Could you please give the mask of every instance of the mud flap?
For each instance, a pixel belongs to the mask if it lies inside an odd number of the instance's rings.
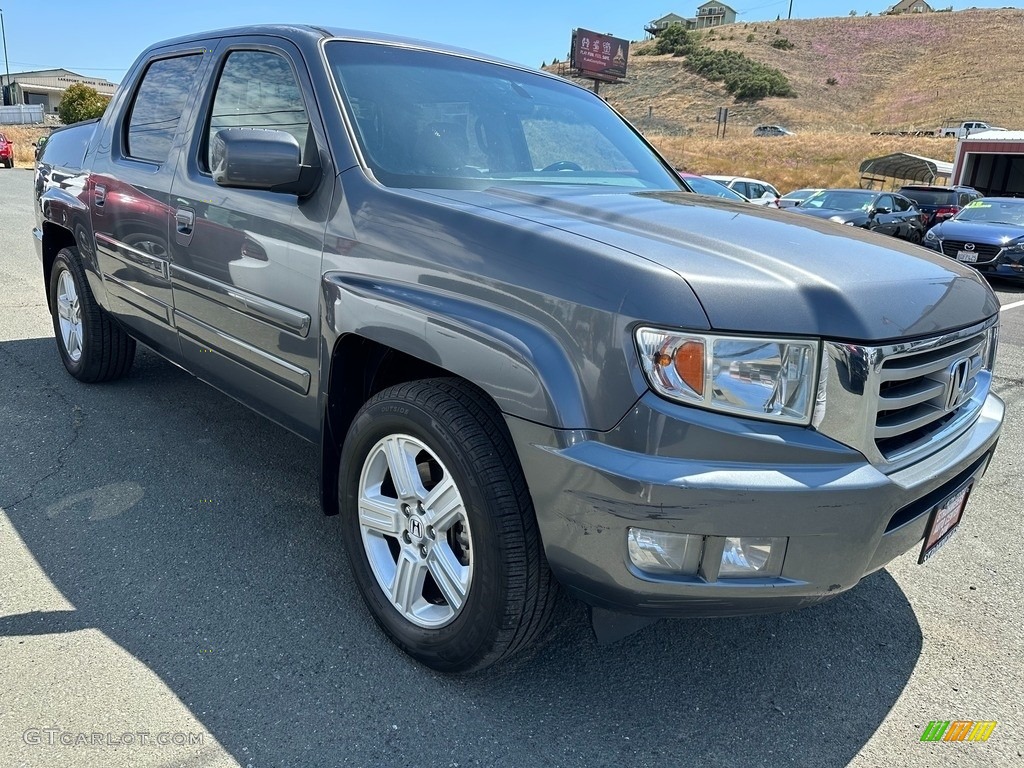
[[[655,622],[658,618],[636,616],[609,611],[598,607],[590,607],[590,615],[592,628],[599,645],[606,645],[615,643]]]

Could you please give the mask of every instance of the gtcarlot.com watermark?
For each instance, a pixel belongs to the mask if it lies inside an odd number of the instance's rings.
[[[55,726],[49,727],[31,727],[22,732],[22,740],[28,746],[54,746],[75,747],[98,746],[108,747],[121,746],[164,747],[181,747],[203,745],[206,734],[199,732],[156,732],[142,731],[117,733],[111,732],[89,732],[68,730]]]

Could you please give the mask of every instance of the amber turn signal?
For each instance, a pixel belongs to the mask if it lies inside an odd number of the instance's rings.
[[[686,341],[676,349],[674,357],[674,367],[681,380],[697,394],[702,396],[704,391],[704,367],[705,361],[703,344],[696,341]]]

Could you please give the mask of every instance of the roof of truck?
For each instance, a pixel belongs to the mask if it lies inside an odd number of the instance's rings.
[[[295,41],[301,40],[312,43],[335,38],[360,42],[386,43],[431,50],[467,57],[479,59],[554,76],[516,63],[471,50],[420,39],[410,38],[374,32],[304,24],[257,24],[251,25],[203,31],[159,42],[153,45],[150,49],[157,49],[165,46],[206,39],[255,35],[267,35],[276,36]]]

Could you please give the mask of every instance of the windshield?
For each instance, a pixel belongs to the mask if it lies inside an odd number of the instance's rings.
[[[968,221],[1000,223],[1024,226],[1024,200],[999,201],[988,199],[982,199],[970,203],[955,216],[952,220],[961,221]]]
[[[877,194],[868,191],[862,192],[854,190],[843,190],[835,191],[825,190],[810,197],[800,205],[801,209],[813,209],[817,208],[848,211],[857,210],[869,210]]]
[[[732,200],[742,201],[746,201],[745,197],[715,180],[700,176],[688,176],[684,178],[685,183],[697,194],[719,197]]]
[[[630,127],[592,93],[553,78],[469,58],[379,44],[332,41],[324,49],[365,160],[380,183],[397,187],[485,188],[497,184],[537,183],[554,184],[595,184],[658,190],[680,190],[675,177]]]

